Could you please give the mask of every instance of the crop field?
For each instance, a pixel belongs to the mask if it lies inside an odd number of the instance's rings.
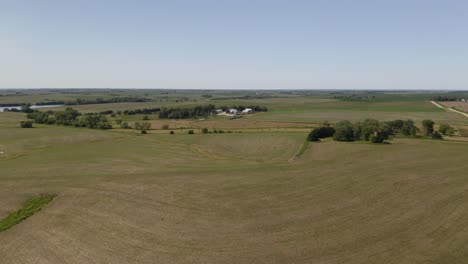
[[[82,112],[137,109],[148,107],[181,107],[204,104],[225,105],[259,105],[268,107],[268,112],[260,112],[232,120],[220,116],[195,119],[159,119],[157,114],[148,115],[153,128],[144,135],[133,129],[114,129],[104,130],[40,124],[34,124],[34,128],[19,128],[19,122],[26,120],[25,113],[0,112],[0,221],[21,208],[30,199],[43,194],[54,194],[54,199],[26,219],[0,233],[0,263],[334,263],[465,263],[468,258],[468,141],[462,140],[468,127],[468,117],[435,107],[422,94],[377,96],[383,100],[371,102],[336,100],[329,92],[312,95],[265,92],[265,98],[244,99],[257,93],[225,92],[213,93],[213,100],[205,96],[207,91],[184,91],[185,101],[160,101],[78,105],[72,107]],[[343,120],[357,121],[372,117],[379,120],[413,119],[418,126],[424,118],[462,129],[452,140],[434,140],[423,137],[394,137],[386,144],[373,144],[366,142],[337,142],[329,139],[318,142],[305,142],[309,130],[326,120],[333,123]],[[137,90],[136,95],[159,99],[161,91],[151,92]],[[77,90],[77,96],[105,97],[106,90],[86,95]],[[200,128],[221,129],[226,133],[201,133]],[[131,123],[142,120],[143,114],[125,117]],[[18,96],[34,102],[35,94]],[[48,91],[51,98],[67,96]],[[131,91],[116,92],[131,95]],[[192,128],[196,134],[186,134]]]
[[[455,102],[444,102],[442,103],[445,107],[452,108],[459,110],[459,111],[468,112],[468,102],[462,102],[459,101]]]

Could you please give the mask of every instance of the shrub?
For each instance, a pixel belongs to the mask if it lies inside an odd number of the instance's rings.
[[[170,134],[174,134],[174,131],[170,131]]]
[[[203,134],[207,134],[209,132],[208,128],[203,128],[202,131]]]
[[[432,138],[435,139],[439,139],[437,140],[443,139],[443,138],[441,134],[438,132],[436,131],[432,133]]]
[[[192,130],[188,130],[188,134],[194,134],[194,131]]]
[[[31,121],[21,121],[20,123],[20,127],[23,128],[33,128],[33,122]]]
[[[128,122],[124,121],[123,120],[120,124],[120,128],[125,129],[130,128],[128,124]]]
[[[149,120],[149,118],[146,114],[144,117],[143,115],[143,120]]]
[[[147,134],[147,131],[145,130],[141,130],[141,134]]]
[[[100,122],[97,124],[97,128],[102,129],[112,129],[112,125],[110,123],[106,122]]]
[[[453,135],[455,133],[455,129],[449,125],[447,124],[442,124],[439,126],[439,130],[438,130],[441,134],[446,135]]]
[[[138,130],[149,130],[151,127],[151,123],[147,122],[135,122],[134,125],[135,129]]]

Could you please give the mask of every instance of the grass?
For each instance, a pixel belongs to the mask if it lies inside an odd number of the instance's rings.
[[[215,118],[208,120],[151,120],[158,129],[164,124],[170,124],[170,130],[151,130],[147,135],[140,135],[135,131],[107,131],[40,125],[33,129],[21,129],[17,125],[25,116],[19,113],[0,113],[0,150],[6,150],[6,157],[0,156],[0,218],[6,217],[22,205],[23,201],[37,193],[55,193],[60,195],[52,207],[44,208],[40,214],[0,235],[0,254],[4,263],[86,263],[91,262],[114,263],[334,263],[463,263],[468,257],[468,192],[466,153],[468,142],[396,138],[385,145],[335,142],[330,140],[310,144],[304,140],[317,120],[359,119],[374,116],[383,119],[435,117],[451,125],[465,122],[457,113],[438,112],[421,100],[410,106],[402,102],[374,102],[368,107],[376,111],[366,111],[362,102],[341,102],[328,99],[297,96],[291,98],[251,99],[254,104],[268,104],[272,111],[234,120]],[[201,134],[197,129],[203,127],[239,131],[243,133]],[[186,134],[187,129],[195,129],[195,135]],[[222,96],[236,96],[232,92]],[[173,127],[176,134],[168,134]]]
[[[47,204],[54,199],[55,195],[49,195],[46,194],[31,198],[27,201],[26,201],[22,208],[12,213],[5,218],[0,221],[0,232],[4,231],[10,228],[31,216],[35,213],[41,210]]]

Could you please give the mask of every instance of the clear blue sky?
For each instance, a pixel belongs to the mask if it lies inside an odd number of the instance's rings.
[[[240,0],[172,0],[168,1],[110,0],[0,0],[0,88],[50,88],[83,87],[147,88],[292,89],[468,89],[468,1],[435,0],[374,0],[310,1]]]

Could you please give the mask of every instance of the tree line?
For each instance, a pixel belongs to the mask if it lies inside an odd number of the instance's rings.
[[[88,98],[86,99],[82,98],[78,98],[72,101],[66,101],[62,104],[69,105],[74,105],[95,104],[115,103],[130,102],[148,102],[153,100],[147,98],[131,97],[113,97],[111,98]]]
[[[442,96],[438,95],[440,96],[435,96],[430,99],[433,101],[456,101],[460,100],[460,98],[455,96]]]
[[[97,114],[87,114],[83,115],[76,110],[69,107],[62,111],[49,111],[41,112],[43,111],[34,110],[26,115],[27,118],[32,120],[35,123],[41,124],[58,125],[80,127],[84,127],[102,129],[112,129],[112,124],[108,120],[105,115]]]
[[[442,134],[449,135],[453,135],[454,129],[446,124],[441,124],[439,127],[439,132],[434,130],[434,121],[430,120],[423,120],[421,124],[422,129],[421,132],[417,126],[416,128],[414,121],[409,119],[407,120],[380,121],[373,119],[367,119],[363,121],[352,123],[346,120],[338,122],[333,126],[327,122],[326,122],[319,127],[312,130],[309,134],[307,138],[310,141],[318,141],[323,138],[333,137],[334,141],[345,141],[349,142],[362,140],[374,143],[382,143],[393,135],[416,136],[419,131],[425,136],[429,136],[435,139],[442,139]]]
[[[162,108],[159,113],[159,118],[176,119],[183,119],[194,118],[207,117],[211,115],[215,110],[215,106],[211,104],[207,105],[205,105],[192,107],[188,108]]]

